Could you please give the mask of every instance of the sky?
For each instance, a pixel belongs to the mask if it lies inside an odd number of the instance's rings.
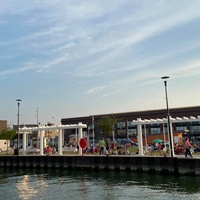
[[[0,120],[7,120],[9,125],[17,124],[18,108],[16,99],[21,99],[19,108],[20,124],[35,124],[38,120],[41,124],[52,123],[59,124],[62,118],[80,117],[93,115],[161,109],[166,108],[164,83],[161,77],[168,76],[167,85],[169,108],[173,108],[193,106],[200,106],[200,17],[200,0],[189,1],[185,0],[129,0],[44,0],[0,0]]]

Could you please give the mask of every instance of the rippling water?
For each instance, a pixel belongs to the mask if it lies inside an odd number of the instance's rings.
[[[185,199],[190,200],[200,199],[200,182],[199,177],[193,177],[183,176],[179,177],[155,175],[143,174],[138,174],[134,172],[107,172],[99,171],[101,172],[89,171],[72,171],[55,169],[39,170],[23,170],[1,169],[0,167],[0,199],[5,200],[15,200],[19,199],[26,200],[65,200],[73,199],[78,200],[127,200],[131,199],[163,200],[168,199],[173,200]]]

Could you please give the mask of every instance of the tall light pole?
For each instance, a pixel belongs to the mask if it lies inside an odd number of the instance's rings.
[[[19,151],[19,112],[20,102],[23,100],[20,99],[15,100],[18,102],[18,108],[17,121],[17,148]]]
[[[92,128],[93,141],[93,152],[95,148],[94,134],[94,116],[92,116],[92,124],[93,130]]]
[[[172,126],[171,128],[170,116],[168,102],[167,86],[167,79],[171,77],[167,76],[162,77],[160,78],[164,80],[165,91],[166,99],[167,115],[168,127],[169,139],[170,149],[170,153],[171,157],[174,157],[174,151],[173,147],[174,148],[173,142],[172,129],[171,131]]]

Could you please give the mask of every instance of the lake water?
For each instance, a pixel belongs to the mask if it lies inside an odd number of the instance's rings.
[[[4,169],[0,168],[0,199],[5,200],[57,200],[132,200],[136,199],[159,200],[163,200],[167,199],[174,200],[189,200],[189,199],[193,200],[200,199],[200,177],[181,176],[179,177],[144,174],[132,172],[106,172],[102,171],[98,172],[92,171],[74,171],[54,169],[38,170],[33,169],[31,170],[22,170]]]

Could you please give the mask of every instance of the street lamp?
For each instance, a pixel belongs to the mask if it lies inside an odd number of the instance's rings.
[[[167,79],[171,77],[168,76],[165,76],[160,78],[164,80],[165,90],[166,99],[167,115],[168,127],[169,139],[170,149],[170,153],[171,157],[174,157],[174,150],[173,139],[171,127],[170,116],[168,102],[167,87]]]
[[[95,150],[95,146],[94,135],[94,116],[92,116],[92,128],[93,142],[93,152]]]
[[[17,150],[19,150],[19,112],[20,102],[23,100],[20,99],[15,100],[18,102],[18,108],[17,121]]]

